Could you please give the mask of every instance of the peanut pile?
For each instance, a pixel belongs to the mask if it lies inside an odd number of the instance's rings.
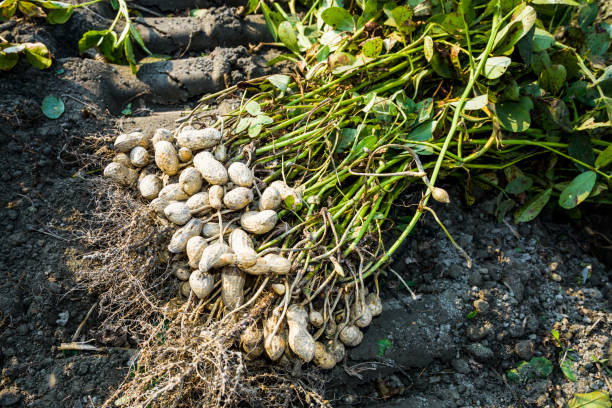
[[[138,131],[119,135],[114,142],[115,158],[104,168],[104,176],[126,187],[136,186],[154,213],[176,228],[167,246],[169,253],[173,254],[171,270],[181,282],[180,293],[187,298],[194,296],[201,300],[209,298],[220,284],[220,297],[226,314],[244,305],[247,275],[264,276],[270,280],[270,288],[278,297],[277,304],[263,321],[257,321],[243,332],[241,339],[242,348],[251,360],[265,353],[273,362],[285,355],[288,359],[297,357],[306,362],[313,361],[319,368],[330,369],[344,358],[345,346],[354,347],[364,338],[361,330],[370,324],[372,317],[381,313],[382,307],[378,296],[364,288],[349,310],[333,314],[328,310],[322,313],[314,309],[310,301],[299,303],[290,298],[301,291],[290,291],[287,279],[296,267],[290,256],[282,256],[283,248],[269,248],[259,253],[255,250],[275,228],[282,208],[293,209],[303,201],[298,188],[292,188],[279,179],[267,186],[255,177],[253,170],[244,162],[228,159],[221,131],[211,127],[199,129],[185,125],[174,132],[158,128],[150,139]],[[323,334],[330,340],[325,343],[318,340]],[[311,312],[306,311],[307,303]]]

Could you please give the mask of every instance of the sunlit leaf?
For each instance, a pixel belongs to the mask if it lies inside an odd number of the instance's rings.
[[[366,57],[371,58],[375,58],[379,56],[382,50],[383,45],[383,41],[380,37],[376,37],[368,40],[363,44],[362,48],[362,52]]]
[[[610,396],[607,392],[598,390],[586,394],[576,393],[572,399],[568,403],[568,408],[611,408],[612,404],[610,400]]]
[[[283,21],[278,27],[278,36],[281,41],[286,47],[295,52],[299,52],[299,46],[295,29],[291,23],[287,21]]]
[[[291,77],[287,75],[279,74],[275,74],[267,78],[270,83],[281,91],[282,93],[286,92],[286,91],[291,80]]]
[[[510,65],[511,61],[509,57],[502,56],[498,57],[492,57],[488,58],[485,64],[483,71],[483,75],[489,79],[495,79],[501,77]]]
[[[25,54],[26,58],[30,64],[36,68],[41,69],[45,69],[51,66],[52,62],[49,50],[47,48],[43,43],[38,42],[36,43],[25,43]]]
[[[525,131],[529,128],[531,120],[529,112],[522,106],[520,102],[502,102],[495,105],[496,113],[501,126],[505,130],[517,133]]]

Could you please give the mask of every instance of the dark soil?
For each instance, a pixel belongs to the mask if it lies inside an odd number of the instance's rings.
[[[327,396],[334,406],[423,407],[559,407],[577,393],[609,389],[610,376],[612,317],[612,279],[609,250],[604,249],[605,240],[593,233],[610,234],[612,219],[609,208],[584,208],[584,219],[573,223],[559,215],[545,214],[529,225],[514,225],[509,217],[500,223],[493,214],[494,202],[485,191],[475,208],[464,207],[461,190],[449,188],[452,204],[434,208],[455,239],[473,258],[471,269],[431,218],[421,222],[391,266],[416,293],[413,298],[394,274],[379,275],[385,310],[366,331],[363,343],[351,351],[345,364],[324,375],[328,381]],[[45,41],[58,59],[49,70],[41,72],[21,61],[13,71],[0,74],[0,156],[4,169],[0,194],[0,364],[0,406],[65,407],[98,407],[122,380],[136,351],[129,337],[107,339],[97,326],[101,318],[95,309],[77,340],[92,340],[94,345],[114,344],[102,352],[60,352],[57,346],[70,341],[97,298],[76,282],[77,267],[68,262],[68,254],[81,245],[77,227],[94,207],[92,189],[101,168],[84,139],[110,140],[121,131],[139,128],[150,131],[162,126],[172,127],[179,111],[195,106],[194,96],[264,73],[263,54],[250,54],[248,43],[207,50],[207,57],[188,53],[168,64],[202,67],[197,75],[209,81],[192,82],[187,69],[177,82],[166,65],[150,66],[135,78],[124,69],[76,53],[78,33],[101,24],[86,11],[77,13],[68,25],[52,27],[42,23],[1,24],[0,35],[12,41]],[[507,378],[506,371],[535,356],[544,356],[554,363],[550,376],[515,382]],[[550,334],[553,329],[559,331],[564,347],[573,349],[575,382],[566,379],[557,362],[564,355]],[[40,110],[43,97],[55,93],[65,101],[65,113],[57,120],[47,119]],[[408,194],[398,205],[398,215],[407,215],[403,204],[417,201]],[[157,82],[142,80],[147,72],[162,72]],[[130,102],[132,117],[120,115]]]

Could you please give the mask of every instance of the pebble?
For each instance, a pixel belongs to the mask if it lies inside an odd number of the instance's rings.
[[[15,392],[6,391],[2,391],[1,393],[0,391],[0,406],[12,406],[16,404],[21,400],[21,396],[19,393]]]
[[[482,278],[480,272],[474,269],[470,273],[468,279],[468,283],[472,286],[480,286],[482,283]]]
[[[525,340],[518,342],[515,346],[515,351],[518,356],[523,360],[528,361],[526,360],[530,360],[534,353],[534,343],[530,340]]]
[[[483,299],[478,299],[473,302],[473,304],[474,308],[481,314],[486,314],[489,310],[489,305],[487,301]]]
[[[56,323],[62,327],[66,325],[68,321],[69,317],[69,312],[67,311],[65,311],[58,314],[59,319],[56,320]]]
[[[463,374],[467,374],[470,372],[470,368],[468,362],[464,359],[459,358],[452,361],[452,367],[458,372]]]
[[[468,337],[472,340],[480,340],[488,336],[491,332],[493,328],[491,324],[488,322],[481,326],[472,326],[468,327],[467,332]]]
[[[481,362],[485,362],[492,359],[494,355],[493,351],[489,348],[480,343],[471,343],[467,348],[468,352],[473,355],[475,359]]]
[[[551,278],[553,281],[560,282],[562,281],[562,277],[558,274],[556,273],[552,273],[551,276]]]

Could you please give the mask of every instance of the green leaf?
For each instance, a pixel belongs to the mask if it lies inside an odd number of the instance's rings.
[[[610,395],[604,391],[598,390],[586,394],[576,393],[572,399],[568,403],[568,408],[611,408],[612,404],[610,400]]]
[[[535,370],[539,377],[545,378],[551,375],[553,370],[553,365],[551,361],[544,357],[534,357],[529,361],[529,365]]]
[[[572,366],[573,368],[573,363],[569,358],[565,358],[560,362],[560,366],[561,370],[567,379],[573,382],[576,382],[577,380],[573,371]]]
[[[275,74],[267,78],[270,83],[281,91],[282,93],[286,92],[286,91],[291,80],[291,77],[287,75],[279,74]]]
[[[263,129],[263,125],[260,123],[252,123],[250,127],[249,128],[248,133],[251,138],[255,138],[256,137],[260,134]]]
[[[253,118],[248,117],[244,117],[239,120],[239,121],[236,126],[234,133],[238,134],[245,130],[251,125],[252,119]]]
[[[411,19],[413,15],[412,9],[408,6],[399,6],[392,9],[391,14],[391,18],[384,23],[397,28],[402,32],[407,33],[412,32],[414,28]]]
[[[147,48],[140,34],[134,25],[134,24],[130,23],[129,26],[129,30],[132,37],[136,42],[147,54],[152,55],[151,51]]]
[[[579,10],[577,17],[577,21],[579,26],[584,29],[593,24],[597,16],[598,12],[598,6],[596,2],[588,3],[582,5]]]
[[[472,0],[460,0],[459,7],[460,12],[468,26],[474,21],[475,17],[475,12],[473,6]]]
[[[392,341],[389,339],[385,338],[378,341],[379,349],[379,356],[382,358],[387,350],[388,349],[392,347]]]
[[[430,120],[418,126],[408,135],[406,139],[412,141],[427,141],[433,138],[433,132],[436,126],[437,121]]]
[[[132,114],[132,104],[130,103],[128,103],[125,108],[121,111],[121,114],[125,116],[131,116]]]
[[[573,0],[532,0],[533,5],[534,4],[543,5],[563,5],[576,6],[577,8],[581,4]]]
[[[253,115],[251,116],[256,116],[261,113],[261,108],[259,103],[255,101],[251,101],[246,104],[245,108],[249,114]]]
[[[570,136],[570,142],[568,146],[568,152],[570,156],[582,162],[592,166],[595,160],[595,154],[591,143],[589,138],[584,134],[576,133]],[[584,166],[577,164],[576,165],[578,168],[584,170],[588,170]]]
[[[501,126],[505,130],[517,133],[523,132],[529,128],[531,119],[530,116],[529,111],[522,106],[520,102],[502,102],[495,105],[496,113]]]
[[[533,184],[533,178],[526,176],[521,176],[515,178],[507,185],[505,190],[507,193],[516,195],[524,192],[528,190]]]
[[[575,177],[572,181],[561,193],[559,197],[559,204],[562,208],[571,209],[575,207],[588,197],[595,184],[597,176],[594,171],[587,171]]]
[[[51,55],[45,44],[39,42],[35,43],[25,43],[25,56],[28,61],[34,68],[43,69],[49,68],[52,64]]]
[[[375,37],[377,38],[372,38],[368,40],[363,44],[362,48],[362,52],[366,57],[371,58],[375,58],[379,56],[382,50],[383,44],[383,40],[379,37]]]
[[[542,88],[556,95],[563,87],[565,83],[567,75],[566,68],[562,65],[558,65],[554,64],[547,68],[540,74],[539,83]]]
[[[534,72],[538,75],[547,68],[551,66],[551,61],[550,57],[546,51],[540,52],[534,52],[531,56],[531,67]]]
[[[282,43],[288,48],[292,51],[298,53],[299,51],[299,46],[297,37],[296,32],[292,24],[287,21],[283,21],[278,27],[278,36]]]
[[[264,114],[258,114],[252,121],[252,123],[265,125],[274,123],[273,122],[273,119],[270,117]]]
[[[595,167],[597,168],[601,168],[605,167],[609,164],[612,163],[612,144],[611,144],[597,156],[597,158],[595,162]]]
[[[11,69],[17,64],[19,59],[19,55],[15,53],[16,54],[9,54],[5,53],[2,51],[0,51],[0,70],[5,71],[7,71]]]
[[[348,31],[353,32],[355,29],[355,22],[352,16],[348,11],[343,8],[339,7],[329,7],[321,12],[321,17],[325,23],[331,26],[335,29],[343,31]]]
[[[530,6],[525,6],[524,3],[519,6],[512,16],[512,20],[501,29],[496,36],[494,42],[494,49],[498,49],[502,53],[510,52],[516,43],[526,35],[531,32],[535,24],[537,16],[535,9]],[[489,4],[495,4],[494,2]]]
[[[67,8],[59,8],[51,10],[47,13],[47,21],[51,24],[64,24],[69,20],[72,15],[74,11],[74,7],[71,6]]]
[[[597,56],[603,56],[606,52],[610,45],[610,35],[607,30],[602,27],[603,23],[596,23],[596,24],[586,28],[584,31],[585,37],[585,41],[588,48],[591,53]]]
[[[96,47],[105,35],[109,33],[109,30],[99,30],[101,31],[94,30],[90,30],[83,34],[81,38],[78,43],[79,52],[82,52],[92,47]]]
[[[42,111],[45,116],[50,119],[56,119],[60,117],[63,113],[65,108],[63,102],[60,98],[55,95],[48,95],[43,99],[42,106]]]
[[[448,58],[444,57],[441,53],[435,52],[431,61],[432,67],[437,74],[444,78],[452,78],[452,72],[451,67],[449,63]]]
[[[190,17],[193,17],[202,18],[206,16],[208,14],[207,9],[192,9],[190,12]]]
[[[529,222],[536,218],[549,201],[552,193],[552,188],[548,188],[534,197],[528,202],[524,205],[517,209],[514,214],[514,219],[516,224],[523,222]]]
[[[137,73],[138,69],[134,53],[133,46],[131,39],[132,38],[125,38],[124,43],[123,41],[124,45],[125,56],[133,74],[135,75]]]
[[[536,27],[533,38],[533,51],[536,52],[543,51],[551,47],[555,42],[555,40],[553,36],[545,30]]]
[[[502,56],[498,57],[491,57],[487,59],[483,72],[484,76],[489,79],[495,79],[501,77],[507,69],[511,62],[511,60],[509,57]]]
[[[352,128],[342,128],[340,131],[340,135],[335,151],[337,153],[341,153],[347,149],[353,142],[356,136],[356,129]]]

